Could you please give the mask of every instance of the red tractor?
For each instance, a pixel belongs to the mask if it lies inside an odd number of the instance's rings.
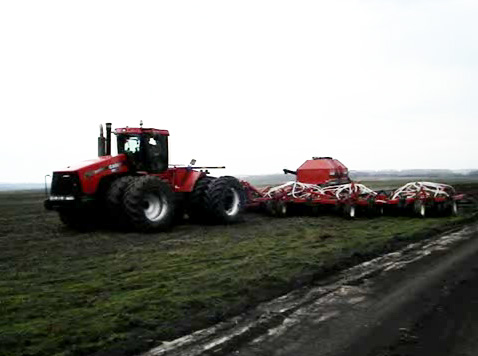
[[[117,139],[118,156],[111,155],[111,123],[106,123],[106,138],[101,127],[98,142],[98,157],[53,173],[50,195],[45,202],[45,209],[58,211],[62,223],[74,228],[82,229],[100,216],[118,226],[128,225],[140,231],[160,231],[169,228],[176,218],[186,214],[195,221],[214,223],[231,223],[237,221],[245,205],[245,194],[242,185],[236,178],[229,176],[216,178],[208,175],[207,168],[223,168],[225,167],[170,166],[168,160],[168,131],[149,128],[119,128],[114,131]]]

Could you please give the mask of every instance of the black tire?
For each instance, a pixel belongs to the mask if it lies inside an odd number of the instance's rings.
[[[106,203],[107,213],[110,219],[111,223],[115,226],[119,226],[123,227],[127,225],[126,223],[128,219],[123,207],[123,199],[127,188],[131,185],[135,178],[131,176],[126,176],[117,179],[112,183],[107,191],[106,196]]]
[[[385,208],[383,204],[376,203],[375,200],[376,196],[374,197],[370,197],[368,201],[368,205],[360,207],[359,212],[359,214],[363,214],[367,217],[369,218],[373,218],[381,216],[383,216],[385,211]],[[357,206],[356,209],[357,211]]]
[[[271,200],[264,202],[264,208],[266,212],[269,216],[276,216],[275,203],[275,201]]]
[[[209,221],[215,223],[233,223],[238,221],[244,208],[246,200],[245,193],[242,185],[236,178],[229,176],[223,176],[213,181],[209,184],[205,194],[205,202]]]
[[[83,209],[63,209],[59,211],[59,217],[62,223],[71,229],[81,232],[86,232],[92,230],[95,225],[93,214],[89,214]]]
[[[413,206],[414,210],[414,212],[418,217],[425,218],[427,215],[427,207],[425,202],[419,199],[416,199]]]
[[[275,217],[282,218],[287,216],[289,212],[289,206],[285,201],[281,200],[270,200],[265,203],[265,208],[268,214],[269,215]]]
[[[458,216],[458,208],[457,203],[455,200],[449,199],[446,201],[438,204],[438,212],[440,215],[447,216]]]
[[[154,176],[136,177],[126,190],[123,200],[123,204],[124,210],[127,215],[132,226],[136,229],[143,232],[163,231],[168,229],[172,224],[174,217],[174,194],[169,184]]]
[[[458,206],[457,202],[454,200],[453,199],[450,203],[450,215],[453,216],[457,216],[459,215]]]
[[[174,196],[174,209],[175,209],[174,213],[173,224],[176,225],[180,224],[183,222],[185,215],[188,210],[186,208],[185,204],[184,193],[175,193]]]
[[[205,176],[198,179],[190,196],[189,203],[188,214],[190,219],[196,222],[200,222],[206,220],[208,214],[206,198],[206,193],[210,184],[216,179],[215,177]]]
[[[288,205],[285,201],[281,200],[276,200],[278,201],[274,201],[274,203],[273,207],[275,211],[275,216],[282,218],[287,216],[288,214]]]
[[[355,204],[351,203],[345,203],[342,208],[342,212],[345,218],[350,219],[354,219],[356,216],[356,208]]]

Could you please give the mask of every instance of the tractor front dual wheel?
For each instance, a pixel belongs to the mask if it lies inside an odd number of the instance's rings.
[[[112,224],[119,227],[124,227],[128,225],[128,218],[124,210],[123,205],[123,201],[125,193],[129,186],[134,182],[135,178],[132,176],[125,176],[115,180],[110,186],[106,194],[106,202],[107,214]]]
[[[162,231],[166,230],[172,225],[174,217],[174,194],[169,184],[154,176],[135,177],[134,180],[128,187],[124,195],[123,202],[124,211],[133,227],[142,232]]]
[[[76,231],[81,232],[87,232],[92,230],[98,223],[98,218],[93,211],[87,209],[81,208],[70,208],[68,209],[63,209],[59,210],[59,217],[62,223],[69,228]]]
[[[85,220],[83,214],[80,214],[79,211],[71,209],[62,209],[64,210],[59,210],[59,217],[62,223],[70,228],[74,229],[75,230],[81,230],[85,224]]]

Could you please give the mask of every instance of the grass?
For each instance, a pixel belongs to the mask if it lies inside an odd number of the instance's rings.
[[[56,214],[43,211],[40,193],[0,193],[0,355],[125,355],[136,354],[163,341],[214,323],[336,270],[430,234],[464,223],[467,217],[429,218],[387,217],[349,221],[337,216],[299,217],[276,219],[251,213],[243,223],[230,226],[214,226],[180,225],[170,233],[145,234],[99,231],[83,234],[68,230],[61,225]]]

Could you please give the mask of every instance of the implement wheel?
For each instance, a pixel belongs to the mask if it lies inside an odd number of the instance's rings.
[[[456,201],[454,199],[451,203],[451,215],[454,216],[458,216],[458,206]]]
[[[343,206],[343,213],[346,218],[350,219],[354,219],[356,216],[356,208],[355,204],[351,203],[345,203]]]
[[[205,204],[209,221],[216,223],[233,223],[238,221],[245,204],[245,192],[240,182],[236,178],[229,176],[223,176],[211,182],[208,186],[205,195]]]
[[[277,200],[279,201],[274,201],[274,208],[277,217],[286,217],[288,213],[288,206],[286,202],[281,200]]]
[[[174,195],[169,184],[154,176],[137,177],[128,187],[124,196],[123,203],[124,210],[128,217],[130,222],[137,230],[145,232],[160,231],[166,230],[171,226],[174,216]]]
[[[424,218],[426,217],[427,209],[425,202],[421,200],[417,199],[414,203],[414,210],[415,214],[422,218]]]
[[[441,207],[440,211],[441,215],[448,216],[457,216],[458,214],[458,208],[457,203],[455,200],[449,199],[448,200],[444,202],[439,205]]]
[[[270,200],[265,203],[266,210],[267,212],[270,216],[279,217],[283,217],[287,216],[288,212],[288,207],[286,202],[281,200]]]

